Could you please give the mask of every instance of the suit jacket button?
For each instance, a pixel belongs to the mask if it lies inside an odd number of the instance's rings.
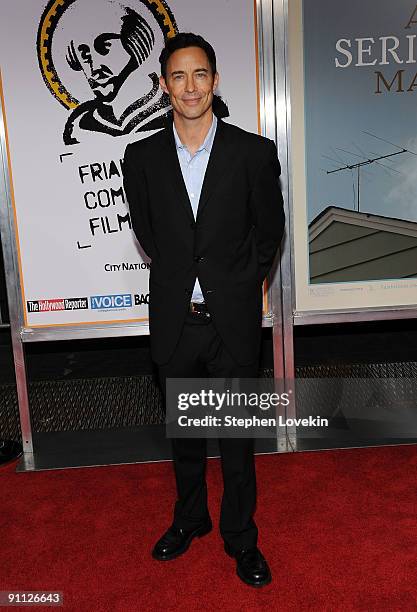
[[[204,260],[204,258],[200,256],[196,256],[195,258],[194,256],[194,261],[197,263],[199,263]]]

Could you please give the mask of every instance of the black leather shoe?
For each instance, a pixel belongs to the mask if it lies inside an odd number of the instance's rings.
[[[193,530],[187,530],[173,526],[172,525],[156,544],[152,552],[153,559],[154,558],[161,561],[170,560],[175,558],[187,551],[192,541],[196,537],[201,537],[209,533],[212,529],[212,523],[210,519],[201,526]]]
[[[237,563],[236,572],[240,579],[247,584],[251,586],[258,587],[264,586],[270,583],[272,579],[271,573],[268,565],[265,559],[257,547],[235,551],[225,542],[225,552],[231,557],[236,559]]]

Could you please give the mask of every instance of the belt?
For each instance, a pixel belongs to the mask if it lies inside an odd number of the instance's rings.
[[[198,315],[205,317],[210,317],[211,316],[208,310],[207,304],[204,302],[201,303],[197,302],[190,302],[189,312]]]

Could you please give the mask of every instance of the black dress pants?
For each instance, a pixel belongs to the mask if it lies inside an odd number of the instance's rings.
[[[256,480],[253,442],[253,438],[223,438],[219,440],[224,490],[222,500],[220,522],[220,532],[224,540],[235,550],[257,546],[257,528],[253,518],[256,502]],[[159,366],[159,376],[162,389],[165,396],[166,378],[223,377],[257,378],[259,368],[259,355],[254,355],[254,361],[250,365],[242,366],[237,364],[224,345],[211,320],[190,312],[187,316],[180,339],[172,357],[168,363]],[[175,504],[173,524],[177,527],[187,529],[198,527],[208,518],[206,472],[206,438],[174,438],[172,442],[174,467],[177,489],[177,500]]]

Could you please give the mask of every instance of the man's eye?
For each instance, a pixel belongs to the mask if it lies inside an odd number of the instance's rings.
[[[183,75],[175,75],[174,78],[174,80],[179,80],[183,78]]]
[[[206,77],[206,73],[197,73],[197,77],[200,78],[204,78]]]

